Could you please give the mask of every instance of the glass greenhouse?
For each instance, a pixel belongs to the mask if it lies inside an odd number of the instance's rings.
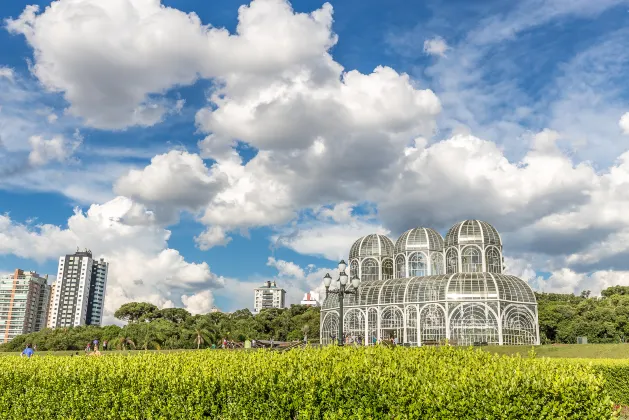
[[[361,282],[356,294],[345,296],[343,303],[343,327],[346,340],[370,345],[380,341],[391,340],[412,345],[432,345],[447,342],[454,345],[528,345],[539,344],[537,304],[533,291],[526,282],[514,276],[503,274],[502,242],[499,234],[493,226],[479,220],[467,220],[456,224],[448,231],[445,241],[436,230],[420,227],[404,232],[394,245],[387,236],[372,234],[359,239],[351,247],[349,259],[349,277],[359,276]],[[330,293],[322,305],[321,320],[321,343],[328,344],[338,340],[339,296]]]

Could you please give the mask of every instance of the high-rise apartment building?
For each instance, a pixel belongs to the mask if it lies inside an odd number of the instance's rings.
[[[259,313],[262,309],[271,308],[285,308],[285,290],[277,287],[276,282],[267,281],[264,285],[258,288],[254,289],[254,311]]]
[[[102,322],[102,315],[104,307],[104,302],[109,263],[108,263],[102,258],[99,260],[93,260],[91,284],[88,300],[87,317],[86,324],[100,326]]]
[[[48,328],[52,328],[52,321],[51,321],[53,313],[52,309],[54,306],[55,290],[56,286],[56,282],[53,282],[50,286],[50,294],[47,306],[48,311],[47,312],[46,327]]]
[[[5,343],[18,335],[39,331],[45,327],[50,293],[50,287],[47,283],[47,276],[41,277],[34,271],[26,272],[17,268],[12,275],[0,277],[0,341]]]
[[[104,294],[107,277],[108,264],[103,260],[97,261],[93,260],[91,251],[86,250],[60,257],[54,296],[50,309],[52,313],[49,319],[48,328],[77,326],[95,324],[100,326],[104,300]]]

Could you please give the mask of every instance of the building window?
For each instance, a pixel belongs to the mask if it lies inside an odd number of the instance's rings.
[[[502,271],[500,253],[496,248],[491,247],[486,250],[486,268],[488,272],[493,273],[501,273]]]
[[[469,246],[464,249],[462,255],[462,272],[482,272],[482,259],[480,250],[474,246]]]
[[[354,278],[359,276],[359,269],[358,262],[355,260],[351,262],[350,267],[350,279]]]
[[[417,252],[412,254],[409,260],[409,277],[421,276],[425,276],[427,267],[426,258],[424,254],[420,252]]]
[[[431,264],[432,262],[431,270],[431,274],[434,275],[439,275],[444,274],[444,269],[443,256],[441,252],[433,252],[431,256]]]
[[[379,280],[378,264],[375,260],[371,259],[367,259],[362,262],[362,281],[372,281]]]
[[[399,255],[396,259],[396,277],[399,278],[405,278],[406,276],[405,258],[404,255]]]
[[[386,259],[383,263],[383,269],[382,276],[383,280],[388,280],[393,278],[393,261],[390,259]]]
[[[447,251],[446,258],[446,264],[447,262],[446,270],[447,274],[452,274],[457,272],[458,270],[458,252],[453,248],[452,248]]]

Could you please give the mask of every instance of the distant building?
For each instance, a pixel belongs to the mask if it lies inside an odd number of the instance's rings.
[[[55,294],[56,282],[53,282],[50,286],[50,293],[48,302],[47,307],[47,312],[46,327],[48,328],[52,328],[52,315],[53,313],[52,309],[54,306],[54,300]]]
[[[254,289],[254,311],[257,313],[263,309],[272,308],[285,308],[285,290],[277,287],[276,282],[267,281],[263,286]]]
[[[93,260],[91,282],[88,303],[86,324],[100,326],[102,322],[102,315],[104,307],[104,302],[108,271],[109,264],[102,258],[99,261]]]
[[[26,272],[17,268],[12,275],[0,277],[0,341],[6,343],[18,335],[39,331],[45,327],[50,293],[50,287],[47,283],[47,276],[41,277],[35,271]]]
[[[301,302],[300,301],[301,305],[315,306],[319,306],[319,304],[317,300],[316,301],[312,295],[312,292],[309,292],[305,294]]]
[[[89,325],[101,325],[103,307],[108,268],[108,263],[102,259],[98,261],[93,260],[91,250],[79,251],[75,253],[60,257],[54,296],[51,305],[51,314],[48,325],[49,328]]]

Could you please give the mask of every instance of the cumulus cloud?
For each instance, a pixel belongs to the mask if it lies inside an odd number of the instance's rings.
[[[209,313],[213,306],[214,298],[211,290],[204,290],[189,296],[184,294],[181,298],[184,308],[194,315],[197,314],[204,314]]]
[[[218,226],[212,226],[207,228],[204,232],[194,238],[196,244],[201,250],[206,251],[216,246],[225,246],[231,242],[232,238],[228,237],[224,229]]]
[[[335,44],[336,38],[330,31],[332,20],[332,8],[328,3],[310,14],[294,13],[289,4],[282,0],[255,0],[248,6],[241,6],[236,34],[203,24],[197,15],[162,5],[160,0],[148,1],[119,0],[103,2],[96,0],[80,1],[60,0],[54,2],[42,12],[37,5],[27,6],[18,18],[6,20],[10,32],[23,35],[34,51],[35,60],[33,72],[48,90],[63,93],[70,104],[69,112],[82,118],[92,127],[118,129],[133,125],[148,126],[160,121],[167,111],[181,109],[182,103],[170,102],[160,95],[173,86],[193,84],[199,78],[224,78],[236,72],[250,79],[280,73],[287,65],[307,63],[318,59],[319,52]],[[168,28],[168,36],[164,36],[164,28]]]
[[[350,248],[354,241],[360,237],[374,233],[387,235],[391,232],[378,224],[355,217],[350,223],[310,222],[282,229],[271,238],[276,247],[285,247],[293,250],[301,254],[316,256],[321,256],[333,261],[337,261],[348,258]]]
[[[619,121],[619,125],[622,130],[623,134],[629,134],[629,112],[628,112],[624,114],[623,114],[620,119]]]
[[[278,271],[280,276],[286,276],[291,277],[300,278],[304,277],[304,270],[295,263],[281,260],[277,260],[273,257],[269,257],[267,263],[268,267],[269,266],[275,267]]]
[[[445,57],[446,51],[450,49],[445,40],[441,37],[438,36],[431,39],[424,40],[424,52],[431,55],[435,55]]]
[[[176,250],[167,247],[170,232],[156,223],[154,214],[141,205],[125,197],[118,197],[102,205],[92,205],[86,212],[76,209],[74,215],[68,219],[67,228],[47,224],[32,226],[17,223],[6,215],[0,216],[0,254],[9,254],[41,261],[55,260],[61,255],[74,252],[77,247],[91,249],[96,257],[103,257],[110,262],[109,278],[107,288],[106,313],[111,314],[123,303],[134,300],[144,300],[163,306],[172,306],[173,302],[179,302],[181,298],[176,291],[181,291],[188,296],[192,296],[200,290],[223,287],[224,279],[213,273],[207,263],[190,263]]]
[[[208,169],[202,159],[196,154],[192,154],[185,151],[172,150],[170,152],[153,157],[150,164],[141,170],[132,169],[125,175],[118,179],[114,186],[114,190],[117,194],[129,197],[137,201],[148,205],[157,206],[162,209],[166,209],[168,213],[172,213],[173,208],[187,209],[195,212],[208,203],[215,194],[221,190],[226,181],[225,177],[220,173]]]
[[[34,166],[40,166],[52,161],[64,162],[74,153],[81,144],[81,141],[77,140],[70,140],[60,135],[58,135],[48,140],[45,139],[41,136],[32,136],[29,138],[29,142],[31,149],[28,158],[29,163]]]

